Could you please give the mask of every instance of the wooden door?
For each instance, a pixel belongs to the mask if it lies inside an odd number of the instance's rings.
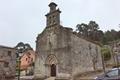
[[[56,66],[57,65],[53,64],[51,66],[51,76],[55,77],[56,75]]]

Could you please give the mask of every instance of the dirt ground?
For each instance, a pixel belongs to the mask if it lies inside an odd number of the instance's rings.
[[[97,71],[92,71],[81,74],[78,75],[74,77],[74,80],[93,80],[98,76],[105,73],[104,72],[103,70],[99,70]],[[110,70],[112,68],[107,68],[106,71]]]

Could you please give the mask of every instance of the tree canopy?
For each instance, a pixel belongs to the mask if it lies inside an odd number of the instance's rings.
[[[87,25],[86,23],[77,24],[76,29],[76,30],[80,35],[81,36],[85,38],[87,38],[94,41],[97,41],[105,45],[106,44],[107,44],[112,41],[120,39],[120,31],[117,31],[113,29],[112,30],[108,30],[104,32],[103,31],[99,29],[99,25],[94,21],[90,21]]]

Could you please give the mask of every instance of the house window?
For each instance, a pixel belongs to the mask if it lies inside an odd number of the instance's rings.
[[[31,62],[33,62],[33,58],[31,58]]]
[[[30,55],[31,55],[29,51],[28,53]]]
[[[27,62],[27,57],[26,60]]]
[[[11,56],[11,51],[8,51],[8,56]]]
[[[9,65],[8,61],[7,63],[6,61],[4,64],[4,67],[8,67]]]

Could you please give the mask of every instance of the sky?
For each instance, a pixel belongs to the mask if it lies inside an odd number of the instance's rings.
[[[0,45],[3,45],[13,47],[17,45],[17,43],[21,42],[28,43],[35,49],[36,43],[35,43],[37,35],[39,34],[43,31],[46,26],[46,20],[45,13],[46,15],[49,11],[49,9],[48,4],[52,1],[56,3],[62,12],[61,15],[61,25],[65,26],[66,27],[70,27],[74,29],[75,30],[76,25],[81,23],[85,23],[87,24],[92,20],[99,24],[100,29],[104,31],[112,29],[119,30],[120,30],[119,26],[120,22],[120,0],[0,0]]]

